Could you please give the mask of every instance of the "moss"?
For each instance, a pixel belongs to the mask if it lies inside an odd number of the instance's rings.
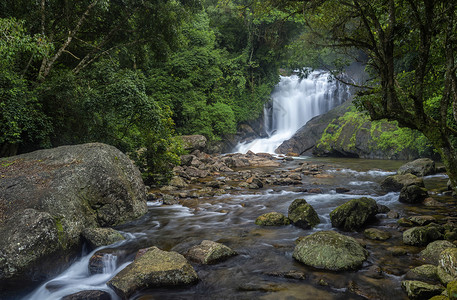
[[[57,233],[59,242],[63,249],[66,249],[67,247],[67,240],[65,232],[63,227],[61,218],[57,217],[54,217],[56,229],[57,229]]]
[[[275,226],[288,225],[290,224],[290,220],[282,214],[277,212],[269,212],[271,213],[267,213],[260,216],[255,220],[255,224],[261,226]]]

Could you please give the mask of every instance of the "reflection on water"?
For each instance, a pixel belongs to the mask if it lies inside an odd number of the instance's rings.
[[[291,187],[271,188],[267,187],[255,194],[231,195],[184,200],[182,205],[163,206],[158,202],[148,202],[149,212],[142,218],[119,228],[129,239],[110,248],[128,253],[117,261],[117,267],[96,278],[80,270],[87,268],[88,255],[80,265],[76,276],[82,278],[82,282],[78,282],[68,274],[74,271],[69,270],[54,280],[66,282],[65,286],[72,286],[72,291],[87,289],[86,284],[100,279],[97,289],[110,290],[103,284],[119,270],[119,266],[127,264],[138,249],[153,246],[182,253],[204,239],[221,242],[237,251],[239,255],[219,264],[207,266],[194,265],[200,278],[200,283],[188,288],[159,289],[149,290],[134,295],[132,299],[324,299],[408,299],[400,287],[401,277],[409,267],[421,264],[413,254],[399,257],[392,256],[386,248],[401,244],[401,232],[397,230],[396,220],[389,219],[384,215],[378,215],[378,221],[372,225],[391,232],[393,237],[383,242],[364,239],[362,233],[345,233],[362,240],[371,256],[359,272],[325,272],[306,267],[292,259],[296,239],[316,231],[332,229],[328,214],[335,208],[350,199],[370,196],[380,204],[385,205],[403,215],[435,212],[435,208],[406,206],[398,202],[398,193],[385,193],[380,190],[379,183],[386,176],[391,174],[403,162],[391,161],[328,159],[324,163],[334,165],[322,178],[306,177],[303,185],[307,188],[320,187],[321,193],[312,194],[294,191]],[[296,198],[305,198],[315,209],[322,221],[315,229],[305,230],[290,225],[281,227],[259,227],[254,224],[254,220],[263,213],[274,211],[287,215],[288,206]],[[445,186],[447,179],[443,176],[434,176],[428,179],[434,188],[439,189]],[[281,275],[291,271],[300,272],[305,279],[287,278]],[[336,192],[337,187],[346,188],[350,191],[342,195]],[[70,291],[57,288],[59,297]],[[316,158],[309,158],[309,162],[317,162]],[[45,284],[39,291],[47,290]],[[443,198],[443,202],[454,200]],[[56,292],[45,291],[49,295]]]

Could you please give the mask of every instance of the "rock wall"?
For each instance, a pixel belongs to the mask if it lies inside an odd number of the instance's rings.
[[[81,233],[86,228],[113,226],[141,216],[147,212],[146,197],[146,190],[139,171],[127,156],[114,147],[98,143],[71,146],[64,146],[53,149],[36,151],[31,153],[0,159],[0,166],[0,242],[0,282],[5,284],[30,280],[38,281],[53,273],[51,269],[56,266],[65,264],[66,254],[79,250],[81,245]]]

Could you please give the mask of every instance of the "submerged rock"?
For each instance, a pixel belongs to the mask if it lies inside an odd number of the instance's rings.
[[[107,282],[107,285],[114,289],[119,296],[125,300],[135,292],[147,288],[179,286],[183,286],[196,283],[198,279],[197,273],[184,257],[176,252],[169,252],[163,251],[156,247],[151,247],[142,255],[135,259],[135,261],[126,267],[113,278]]]
[[[311,228],[320,223],[320,220],[315,210],[311,205],[307,203],[305,199],[295,199],[289,207],[288,210],[288,217],[295,226],[307,229]]]
[[[389,232],[380,230],[375,228],[369,228],[364,231],[365,238],[366,237],[373,240],[385,240],[389,239],[392,235]]]
[[[69,295],[62,297],[62,299],[60,300],[111,300],[112,298],[110,294],[104,291],[96,290],[87,290]]]
[[[362,245],[353,238],[338,233],[333,231],[320,231],[305,237],[300,240],[293,253],[293,257],[306,265],[321,269],[329,270],[333,271],[350,270],[356,269],[362,266],[363,261],[367,260],[368,252],[362,246]]]
[[[420,252],[420,256],[423,260],[431,263],[436,265],[439,261],[439,257],[442,251],[443,251],[448,248],[456,248],[456,246],[452,243],[448,241],[444,240],[440,240],[429,243],[425,249]]]
[[[385,191],[389,192],[393,191],[394,192],[400,192],[403,187],[411,185],[416,185],[420,187],[424,187],[424,183],[423,179],[416,176],[412,174],[405,174],[403,175],[396,175],[388,176],[381,182],[381,186]]]
[[[260,216],[255,220],[255,224],[257,225],[264,226],[276,226],[289,225],[290,221],[287,217],[280,213],[276,212],[269,212],[271,213],[267,213]]]
[[[83,238],[88,242],[90,248],[93,249],[103,246],[112,244],[119,241],[124,240],[124,238],[121,233],[114,229],[110,228],[86,228],[82,233]]]
[[[440,285],[434,285],[426,283],[419,281],[410,280],[406,280],[401,282],[403,289],[407,292],[409,299],[428,299],[434,296],[441,294],[444,289],[444,287]]]
[[[407,230],[403,233],[403,242],[408,245],[424,246],[433,241],[444,238],[443,237],[444,228],[442,226],[434,224],[430,224],[426,226],[414,227]]]
[[[193,261],[203,264],[213,264],[222,261],[231,257],[237,255],[237,252],[222,244],[212,241],[208,240],[204,240],[198,245],[194,246],[187,251],[186,257]]]
[[[421,158],[405,164],[398,169],[397,173],[401,175],[406,174],[412,174],[418,176],[423,176],[432,175],[436,173],[435,165],[434,161],[428,158]]]
[[[16,279],[20,282],[29,279],[44,279],[67,262],[67,255],[71,252],[79,251],[81,244],[81,233],[86,228],[114,226],[138,217],[147,212],[146,189],[138,169],[128,157],[114,147],[99,143],[66,146],[0,159],[0,207],[2,207],[2,219],[0,223],[0,235],[5,238],[0,239],[0,282],[7,284],[6,280]]]
[[[429,195],[426,189],[418,186],[416,185],[410,185],[402,188],[400,192],[399,199],[400,202],[413,204],[418,203],[422,203],[425,199],[429,197]]]
[[[359,199],[353,199],[338,207],[330,213],[330,217],[332,226],[339,228],[346,231],[353,231],[357,230],[361,228],[372,218],[378,213],[378,207],[376,201],[373,199],[364,197]]]

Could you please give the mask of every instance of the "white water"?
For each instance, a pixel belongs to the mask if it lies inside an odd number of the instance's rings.
[[[276,149],[284,141],[291,138],[295,132],[308,122],[311,118],[324,113],[344,102],[348,97],[348,87],[341,84],[335,80],[331,80],[329,72],[319,71],[314,71],[309,74],[307,78],[300,79],[296,74],[288,77],[281,76],[281,80],[275,88],[271,96],[272,100],[271,108],[265,108],[264,113],[265,127],[269,138],[257,139],[249,143],[242,143],[237,146],[234,152],[245,153],[250,150],[256,153],[264,152],[269,153],[274,153]]]

